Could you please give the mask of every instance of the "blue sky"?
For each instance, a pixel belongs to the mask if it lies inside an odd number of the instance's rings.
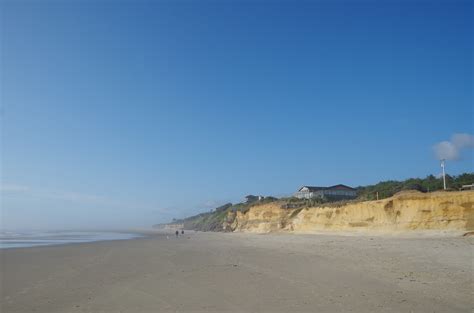
[[[301,185],[327,185],[342,183],[354,186],[375,183],[381,180],[424,176],[441,171],[432,150],[433,145],[458,133],[473,133],[473,4],[469,1],[228,1],[1,1],[1,38],[2,224],[3,228],[56,228],[145,226],[205,210],[228,201],[236,202],[248,193],[279,196],[292,193]],[[460,160],[447,163],[448,173],[457,174],[474,169],[472,151],[466,151]]]

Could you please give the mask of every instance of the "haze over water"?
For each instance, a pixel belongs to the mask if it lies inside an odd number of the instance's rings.
[[[141,237],[141,235],[131,233],[111,232],[61,231],[25,231],[21,232],[13,231],[0,231],[0,249],[13,248],[19,248],[54,245],[74,243],[82,243],[99,241],[132,239],[133,238]]]

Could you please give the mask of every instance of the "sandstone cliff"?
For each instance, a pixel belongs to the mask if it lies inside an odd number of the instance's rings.
[[[464,191],[462,192],[435,192],[431,193],[409,192],[401,193],[389,198],[377,201],[354,202],[342,205],[333,204],[324,206],[301,209],[285,209],[279,201],[251,207],[247,212],[229,212],[227,219],[222,227],[228,231],[259,232],[285,231],[296,232],[336,231],[380,231],[384,232],[418,230],[445,230],[468,231],[474,230],[474,191]]]

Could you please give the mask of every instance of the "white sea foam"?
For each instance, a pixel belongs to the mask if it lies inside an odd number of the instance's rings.
[[[93,232],[71,231],[23,231],[19,232],[11,231],[0,231],[0,249],[11,248],[19,248],[61,244],[74,243],[80,243],[111,240],[123,240],[141,237],[141,235],[131,233],[113,232]]]

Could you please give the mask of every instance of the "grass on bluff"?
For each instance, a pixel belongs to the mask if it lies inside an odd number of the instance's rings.
[[[416,190],[422,192],[430,192],[443,190],[443,180],[432,175],[430,175],[424,178],[412,178],[401,181],[392,180],[380,182],[374,185],[363,186],[357,187],[358,195],[358,199],[363,200],[376,200],[378,195],[379,199],[388,198],[401,191],[412,190]],[[460,175],[454,176],[446,175],[446,182],[449,190],[459,190],[462,186],[474,183],[474,173],[465,173]]]
[[[267,197],[260,200],[256,200],[251,202],[234,204],[228,203],[213,210],[209,212],[203,213],[197,215],[182,219],[174,219],[173,223],[183,224],[185,229],[195,230],[202,231],[224,231],[223,225],[227,217],[229,212],[238,212],[246,213],[252,206],[264,204],[273,202],[279,199],[272,197]]]

